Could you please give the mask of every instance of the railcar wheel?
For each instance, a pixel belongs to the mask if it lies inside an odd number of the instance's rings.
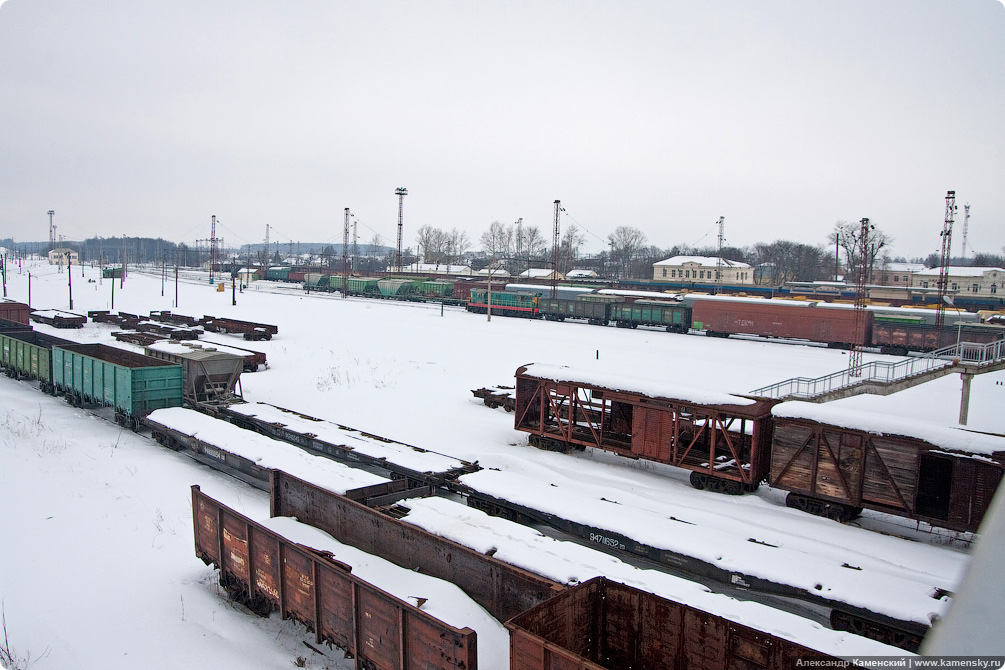
[[[707,476],[701,473],[695,472],[691,472],[689,480],[692,487],[698,490],[704,490],[707,485]]]

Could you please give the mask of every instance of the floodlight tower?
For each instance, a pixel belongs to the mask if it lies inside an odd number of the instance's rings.
[[[962,235],[963,235],[961,257],[965,259],[966,255],[968,229],[970,205],[965,203],[965,215],[964,219]]]
[[[49,240],[49,251],[51,252],[55,247],[55,228],[53,224],[52,218],[54,215],[54,210],[48,210],[47,213],[50,219]]]
[[[210,275],[211,284],[214,278],[214,271],[217,261],[218,247],[216,233],[216,216],[212,214],[210,246],[210,265],[209,269]]]
[[[951,244],[952,227],[956,210],[955,199],[955,191],[948,191],[946,197],[946,205],[944,227],[941,233],[942,239],[942,246],[939,278],[938,283],[938,298],[936,310],[935,324],[938,329],[944,325],[944,316],[948,284]]]
[[[560,200],[554,200],[554,216],[553,239],[552,258],[551,267],[552,271],[551,284],[551,295],[552,299],[557,298],[557,281],[560,238],[560,214],[562,210],[560,204]]]
[[[853,332],[856,342],[851,343],[848,368],[850,377],[861,377],[862,354],[861,347],[865,336],[867,286],[869,271],[869,261],[868,257],[869,243],[868,239],[870,230],[874,228],[868,218],[863,218],[860,223],[861,225],[858,243],[859,249],[859,261],[857,269],[856,286],[856,299],[854,307],[854,328]]]
[[[348,284],[350,272],[349,265],[349,232],[350,208],[346,207],[344,210],[344,221],[342,259],[342,297],[347,298]]]
[[[717,293],[721,292],[722,278],[722,266],[723,262],[722,253],[724,242],[724,217],[720,216],[718,223],[718,243],[717,266],[716,275]]]
[[[395,193],[399,198],[398,218],[397,241],[396,271],[399,273],[403,271],[402,258],[402,244],[403,222],[403,200],[407,193],[407,188],[403,187],[397,187]]]

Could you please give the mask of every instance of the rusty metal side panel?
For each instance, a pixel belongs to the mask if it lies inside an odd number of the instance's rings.
[[[678,603],[647,593],[641,603],[638,648],[639,667],[646,668],[665,667],[679,659],[685,642],[682,633],[684,610]]]
[[[563,589],[562,585],[380,513],[361,504],[280,471],[272,471],[272,516],[291,516],[327,532],[342,542],[380,556],[406,569],[417,569],[426,574],[454,583],[497,619],[503,621],[544,601]]]
[[[685,641],[682,658],[684,666],[692,670],[720,670],[726,666],[727,626],[725,620],[703,611],[688,608],[684,613],[683,640]]]
[[[234,577],[243,583],[250,583],[248,538],[248,520],[223,508],[222,520],[223,552],[220,568],[222,573]]]
[[[367,661],[380,670],[405,670],[401,637],[402,613],[395,603],[376,592],[360,589],[357,596],[357,611],[358,633],[360,641],[357,664],[367,668]]]
[[[283,551],[283,557],[281,566],[282,582],[282,594],[283,610],[286,615],[302,623],[311,631],[316,631],[314,558],[294,546],[286,546]]]
[[[276,608],[280,608],[282,578],[280,562],[280,543],[277,537],[270,533],[262,532],[258,527],[252,526],[250,530],[250,534],[252,549],[252,562],[254,577],[254,584],[253,595],[267,599]]]
[[[220,531],[218,523],[220,509],[202,494],[198,486],[193,486],[192,490],[194,515],[193,520],[195,550],[198,557],[205,562],[220,565]]]
[[[443,635],[442,631],[431,625],[429,621],[405,612],[405,648],[408,652],[406,657],[407,669],[423,670],[429,667],[437,667],[444,665],[461,670],[469,669],[474,670],[473,659],[477,659],[477,638],[473,636],[451,635]]]
[[[356,645],[354,604],[355,600],[354,581],[350,575],[342,570],[327,566],[319,571],[317,587],[320,593],[319,604],[319,637],[348,652],[354,657],[357,653]]]

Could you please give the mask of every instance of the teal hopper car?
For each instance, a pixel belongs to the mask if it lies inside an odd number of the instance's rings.
[[[635,328],[640,325],[664,327],[668,332],[679,333],[687,333],[691,324],[691,309],[688,305],[680,303],[668,303],[657,301],[638,300],[633,303],[619,303],[611,305],[610,319],[616,322],[618,327]]]
[[[101,344],[77,344],[52,347],[52,382],[56,392],[65,395],[72,404],[79,406],[90,403],[114,408],[116,422],[132,429],[136,428],[138,418],[156,409],[183,406],[183,366]]]

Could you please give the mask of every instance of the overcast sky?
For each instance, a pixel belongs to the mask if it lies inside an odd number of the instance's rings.
[[[550,239],[556,198],[566,210],[561,223],[586,229],[585,252],[600,251],[616,225],[636,226],[657,246],[716,244],[716,219],[725,216],[726,243],[741,246],[780,238],[821,245],[837,221],[867,218],[894,238],[893,255],[911,257],[940,251],[946,191],[955,189],[959,208],[953,250],[960,253],[965,202],[971,204],[968,249],[1002,254],[1005,237],[1005,7],[998,0],[665,0],[616,2],[441,0],[406,2],[222,0],[8,0],[0,5],[0,236],[22,241],[48,239],[48,210],[67,239],[130,234],[187,242],[209,237],[212,214],[227,245],[262,242],[269,223],[272,241],[341,241],[344,207],[356,215],[362,244],[376,232],[394,245],[398,206],[395,189],[404,185],[404,245],[415,246],[415,229],[424,224],[467,231],[474,244],[493,220],[537,225]]]

